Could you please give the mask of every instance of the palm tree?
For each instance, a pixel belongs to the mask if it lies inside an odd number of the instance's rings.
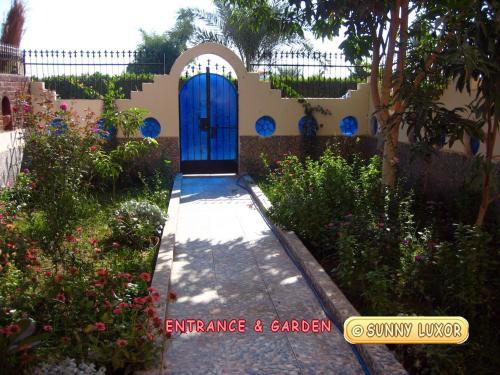
[[[212,12],[207,12],[197,9],[193,10],[196,17],[205,23],[206,28],[197,28],[194,37],[194,43],[215,42],[224,45],[237,51],[247,69],[252,71],[252,65],[257,64],[264,59],[269,60],[272,51],[281,46],[297,47],[311,51],[311,47],[304,37],[301,30],[292,30],[287,28],[285,24],[281,22],[280,17],[283,12],[281,2],[273,0],[262,2],[256,5],[241,7],[237,5],[232,5],[226,0],[213,0],[216,10]]]

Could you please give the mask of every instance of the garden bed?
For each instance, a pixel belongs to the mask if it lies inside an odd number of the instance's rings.
[[[499,258],[499,234],[494,225],[478,228],[452,217],[451,210],[442,202],[427,201],[423,196],[400,187],[391,192],[385,191],[380,187],[380,161],[377,156],[368,161],[355,156],[345,159],[332,147],[317,161],[301,161],[293,155],[286,155],[274,164],[267,163],[270,172],[259,184],[273,205],[269,215],[274,222],[285,229],[292,230],[302,239],[314,256],[362,315],[440,315],[463,316],[469,321],[471,332],[469,340],[461,346],[425,345],[391,346],[398,358],[411,374],[487,374],[494,373],[499,365],[497,356],[498,348],[498,289],[500,285],[497,269]]]
[[[157,168],[153,175],[145,176],[136,172],[133,161],[154,147],[156,141],[151,139],[137,140],[124,139],[113,143],[108,131],[90,115],[84,122],[69,111],[64,103],[56,110],[50,104],[40,113],[33,113],[29,101],[21,101],[25,127],[23,169],[12,186],[0,191],[0,373],[22,372],[40,374],[76,373],[75,366],[86,374],[127,374],[154,364],[162,342],[162,312],[157,309],[162,296],[151,284],[162,232],[165,223],[172,181],[167,168]],[[114,124],[131,134],[141,125],[142,118],[137,110],[123,114],[110,109]]]

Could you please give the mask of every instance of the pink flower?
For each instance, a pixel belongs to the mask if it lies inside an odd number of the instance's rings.
[[[95,327],[98,331],[102,331],[101,332],[106,330],[106,326],[105,323],[101,322],[97,322],[95,325]]]
[[[44,124],[40,123],[36,126],[40,129],[45,129],[46,127]]]
[[[118,249],[120,248],[120,244],[118,242],[114,242],[113,241],[112,246],[114,249]]]
[[[119,347],[123,347],[127,345],[128,345],[128,341],[124,339],[118,339],[117,338],[116,343]]]
[[[91,245],[95,247],[97,244],[98,243],[97,239],[91,239],[89,242]]]
[[[62,102],[60,105],[60,109],[63,111],[66,111],[68,108],[68,104],[66,102]]]
[[[24,104],[23,107],[24,112],[27,113],[31,112],[31,110],[32,110],[30,105],[28,104]]]
[[[419,262],[423,260],[423,257],[420,255],[416,255],[415,257],[415,261]]]
[[[113,310],[113,313],[116,315],[121,315],[122,313],[122,309],[118,308],[117,308]]]
[[[145,281],[148,282],[151,280],[151,275],[149,273],[145,272],[144,272],[140,274],[140,278]]]
[[[44,325],[43,328],[43,330],[47,332],[51,332],[53,331],[53,327],[50,325]]]

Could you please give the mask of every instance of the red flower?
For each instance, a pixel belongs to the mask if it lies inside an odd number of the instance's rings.
[[[47,332],[51,332],[53,331],[53,327],[50,325],[44,325],[43,328],[43,330]]]
[[[151,293],[156,291],[157,290],[153,287],[149,287],[148,286],[147,291]]]
[[[55,277],[55,282],[58,283],[62,282],[64,278],[65,277],[61,274],[57,274]]]
[[[71,243],[77,242],[77,241],[76,237],[75,237],[71,235],[67,235],[66,238],[66,240],[69,242],[73,242]]]
[[[6,336],[9,336],[16,333],[20,332],[20,326],[16,324],[12,324],[4,328],[4,332]]]
[[[129,307],[129,304],[123,302],[119,304],[118,307],[119,309],[123,309]]]
[[[139,304],[144,304],[146,301],[147,300],[143,297],[138,297],[134,298],[134,301],[135,303],[141,305]]]
[[[158,302],[161,298],[160,294],[157,292],[155,291],[151,293],[151,297],[154,302]]]
[[[144,311],[149,317],[153,317],[156,316],[156,309],[152,307],[147,307]]]
[[[140,278],[145,281],[148,282],[151,280],[151,275],[149,273],[145,272],[144,272],[140,274]]]
[[[97,151],[98,148],[97,145],[93,145],[89,147],[89,149],[92,153],[93,152]]]
[[[169,298],[173,300],[176,300],[177,298],[177,296],[175,292],[169,292]]]
[[[170,339],[171,337],[171,332],[167,332],[166,331],[165,336]]]
[[[113,311],[114,314],[116,315],[120,315],[122,314],[122,310],[119,308],[115,308]]]
[[[162,325],[162,319],[157,316],[155,316],[153,320],[154,324],[154,325],[156,328],[160,328]]]
[[[97,239],[91,239],[89,242],[91,245],[95,247],[97,244],[98,243]]]
[[[117,345],[121,347],[123,347],[127,345],[128,343],[128,341],[124,339],[117,339],[116,342]]]
[[[66,295],[65,297],[64,293],[59,293],[56,297],[57,300],[63,303],[67,302],[66,301]]]
[[[75,266],[72,266],[68,267],[69,272],[73,275],[77,273],[78,271],[78,270]]]
[[[104,278],[108,276],[109,273],[107,269],[100,269],[97,271],[97,275]]]
[[[97,288],[102,288],[104,287],[104,283],[100,281],[96,282],[95,281],[94,286]]]
[[[66,102],[62,102],[60,105],[60,109],[63,111],[66,111],[68,108],[68,104]]]
[[[106,330],[106,326],[105,323],[101,322],[98,322],[95,324],[95,328],[99,331],[104,331]]]

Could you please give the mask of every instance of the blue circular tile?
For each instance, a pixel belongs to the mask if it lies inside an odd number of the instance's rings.
[[[98,133],[99,137],[100,137],[104,139],[110,139],[116,134],[116,130],[115,126],[111,123],[108,124],[110,125],[106,125],[106,123],[105,119],[100,119],[97,123],[99,131]]]
[[[143,137],[157,138],[160,134],[161,129],[161,125],[160,124],[155,118],[149,117],[144,120],[144,124],[143,125],[140,129],[140,131]]]
[[[358,124],[357,119],[353,116],[347,116],[341,120],[340,127],[341,132],[342,134],[350,137],[355,135],[357,133],[358,129]]]
[[[480,140],[474,137],[471,137],[470,140],[470,147],[473,155],[475,155],[478,153],[480,146]]]
[[[274,133],[276,129],[276,125],[275,121],[272,117],[268,116],[261,116],[256,122],[255,127],[256,131],[260,136],[265,137],[269,137],[274,134]]]
[[[302,135],[309,136],[315,136],[319,128],[319,126],[317,120],[312,116],[306,116],[308,115],[304,116],[300,119],[298,124],[299,130]]]

